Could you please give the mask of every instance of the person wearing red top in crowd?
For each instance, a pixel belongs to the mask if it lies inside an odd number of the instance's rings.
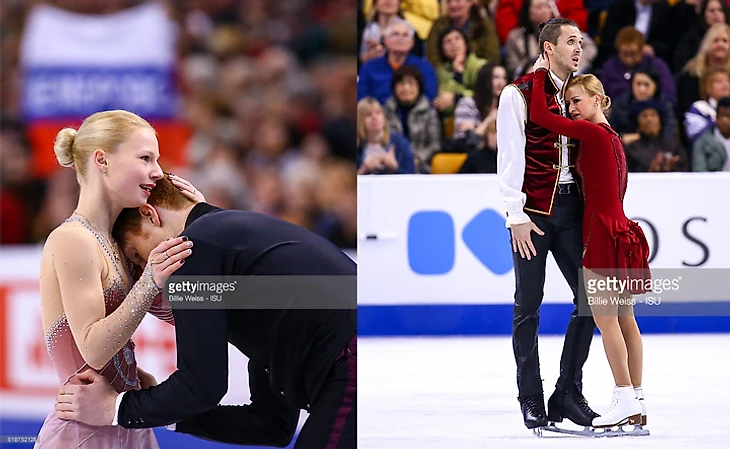
[[[495,19],[498,36],[502,44],[506,43],[509,34],[511,30],[518,27],[519,18],[523,3],[523,0],[499,0],[498,4],[495,11]],[[556,0],[550,3],[553,10],[553,17],[563,17],[568,19],[575,23],[581,31],[587,31],[588,19],[588,13],[581,0]]]
[[[591,283],[601,279],[629,280],[629,289],[614,292],[627,301],[614,304],[611,297],[596,297],[609,303],[588,299],[596,324],[601,332],[605,350],[615,381],[613,403],[604,415],[593,419],[593,427],[610,427],[626,424],[643,424],[646,415],[641,391],[642,373],[642,345],[640,333],[633,312],[630,294],[646,292],[649,269],[648,262],[649,246],[640,225],[624,216],[623,201],[627,186],[627,163],[620,136],[610,127],[603,111],[610,106],[610,98],[605,95],[601,82],[593,75],[583,75],[572,78],[567,84],[565,97],[569,113],[573,120],[550,113],[544,93],[551,58],[543,53],[536,63],[530,107],[530,119],[538,125],[581,142],[575,163],[584,200],[583,235],[583,263],[587,294],[592,294]]]

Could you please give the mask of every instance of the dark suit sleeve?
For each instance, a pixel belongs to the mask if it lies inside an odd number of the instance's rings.
[[[219,406],[200,415],[180,422],[176,424],[176,432],[186,433],[204,439],[239,445],[256,445],[282,447],[289,445],[295,433],[299,416],[299,410],[288,405],[271,390],[268,374],[261,364],[250,361],[248,366],[251,397],[251,404],[239,406]]]
[[[215,407],[227,392],[228,384],[228,358],[227,319],[225,310],[200,307],[194,309],[177,307],[173,302],[173,310],[176,325],[177,369],[170,377],[157,386],[142,390],[135,390],[125,393],[118,409],[118,424],[127,428],[146,428],[168,425],[202,413]],[[188,236],[194,243],[194,252],[174,275],[179,279],[189,276],[221,274],[222,250]]]

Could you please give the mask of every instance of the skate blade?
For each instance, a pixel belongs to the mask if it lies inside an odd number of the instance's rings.
[[[569,435],[598,438],[635,436],[650,436],[650,431],[639,425],[631,426],[632,425],[619,426],[611,428],[601,428],[597,429],[586,425],[583,430],[574,430],[557,427],[552,421],[546,426],[533,429],[533,434],[538,437],[544,437],[544,432],[550,432]],[[627,431],[625,427],[631,428]]]

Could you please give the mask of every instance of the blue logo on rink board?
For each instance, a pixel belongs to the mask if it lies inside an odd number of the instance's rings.
[[[423,275],[441,275],[447,273],[453,269],[455,261],[456,231],[452,217],[445,211],[421,211],[413,214],[409,220],[408,235],[408,253],[409,265],[415,273]],[[509,232],[505,226],[505,219],[493,209],[484,209],[468,222],[462,232],[462,240],[476,258],[492,273],[502,275],[508,273],[513,267]]]
[[[485,209],[475,216],[465,227],[462,233],[462,238],[464,242],[478,260],[489,270],[498,275],[507,274],[513,267],[513,263],[511,251],[510,236],[505,220],[502,216],[492,209]]]
[[[429,275],[438,275],[448,273],[453,268],[455,256],[455,231],[452,217],[447,212],[437,211],[421,211],[413,214],[409,220],[408,237],[408,256],[411,269],[418,274]]]

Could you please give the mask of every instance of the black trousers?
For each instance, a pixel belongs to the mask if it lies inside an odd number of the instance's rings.
[[[338,359],[311,407],[310,413],[297,439],[294,449],[357,449],[357,336],[354,336]]]
[[[582,369],[587,357],[595,329],[595,323],[592,316],[580,316],[578,311],[579,287],[582,253],[582,223],[583,205],[581,199],[574,187],[570,194],[556,194],[551,216],[529,213],[530,218],[545,234],[541,236],[533,232],[531,236],[537,253],[531,260],[523,259],[518,252],[513,252],[516,283],[516,289],[513,313],[513,348],[517,366],[517,382],[520,397],[543,394],[538,351],[539,309],[543,299],[547,256],[550,251],[572,291],[574,307],[567,329],[560,364],[560,375],[555,388],[566,392],[575,387],[582,392]]]

